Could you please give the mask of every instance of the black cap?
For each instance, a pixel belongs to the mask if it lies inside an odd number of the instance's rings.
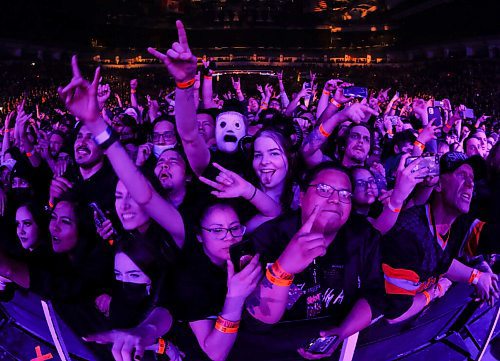
[[[441,157],[440,162],[440,174],[452,173],[458,168],[464,164],[468,164],[472,167],[474,174],[476,180],[480,179],[484,177],[486,173],[486,164],[484,159],[480,156],[476,155],[469,157],[464,153],[460,152],[447,152]]]

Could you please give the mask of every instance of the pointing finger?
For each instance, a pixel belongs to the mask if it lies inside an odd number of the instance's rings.
[[[299,233],[310,233],[310,232],[315,221],[319,213],[320,209],[320,207],[316,205],[312,212],[309,216],[306,221],[302,226],[299,231]]]

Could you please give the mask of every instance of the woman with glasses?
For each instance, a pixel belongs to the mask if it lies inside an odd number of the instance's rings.
[[[352,173],[354,189],[352,198],[353,204],[353,212],[366,216],[369,214],[372,206],[376,202],[379,195],[379,191],[373,173],[365,167],[352,167]]]
[[[185,355],[190,360],[224,360],[228,355],[236,339],[243,309],[246,299],[255,288],[261,277],[262,271],[257,256],[252,257],[239,273],[230,260],[229,247],[241,241],[245,232],[245,227],[241,223],[233,207],[225,203],[216,203],[209,206],[203,211],[200,219],[196,237],[201,247],[196,247],[186,258],[180,266],[175,283],[174,306],[172,310],[176,319],[182,321],[178,330],[178,340],[173,340],[183,350],[193,350],[193,347],[183,347],[183,343],[188,342],[199,344],[198,354]],[[188,324],[197,340],[194,340],[190,332],[186,331]]]

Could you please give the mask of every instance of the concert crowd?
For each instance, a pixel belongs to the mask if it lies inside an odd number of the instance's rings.
[[[492,270],[491,256],[499,252],[500,188],[500,125],[493,79],[462,78],[461,69],[454,67],[430,85],[423,66],[411,78],[398,71],[338,67],[333,74],[313,69],[300,79],[278,68],[274,79],[229,76],[216,85],[214,61],[200,60],[191,52],[183,24],[177,21],[178,39],[165,53],[149,47],[148,52],[164,64],[163,75],[150,75],[147,68],[125,84],[121,76],[97,67],[90,76],[82,75],[76,55],[71,59],[72,79],[50,70],[40,79],[31,79],[29,73],[1,72],[9,80],[1,94],[2,136],[0,178],[0,301],[9,303],[17,292],[29,291],[51,301],[62,318],[101,360],[269,360],[334,359],[344,340],[375,322],[397,324],[416,317],[457,283],[471,284],[478,302],[494,305],[500,293],[497,276]],[[392,79],[384,88],[374,87],[374,75]]]

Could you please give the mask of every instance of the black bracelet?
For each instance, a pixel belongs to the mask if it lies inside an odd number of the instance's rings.
[[[253,195],[247,200],[249,201],[253,200],[253,199],[255,196],[257,192],[257,189],[254,185],[254,190]]]

